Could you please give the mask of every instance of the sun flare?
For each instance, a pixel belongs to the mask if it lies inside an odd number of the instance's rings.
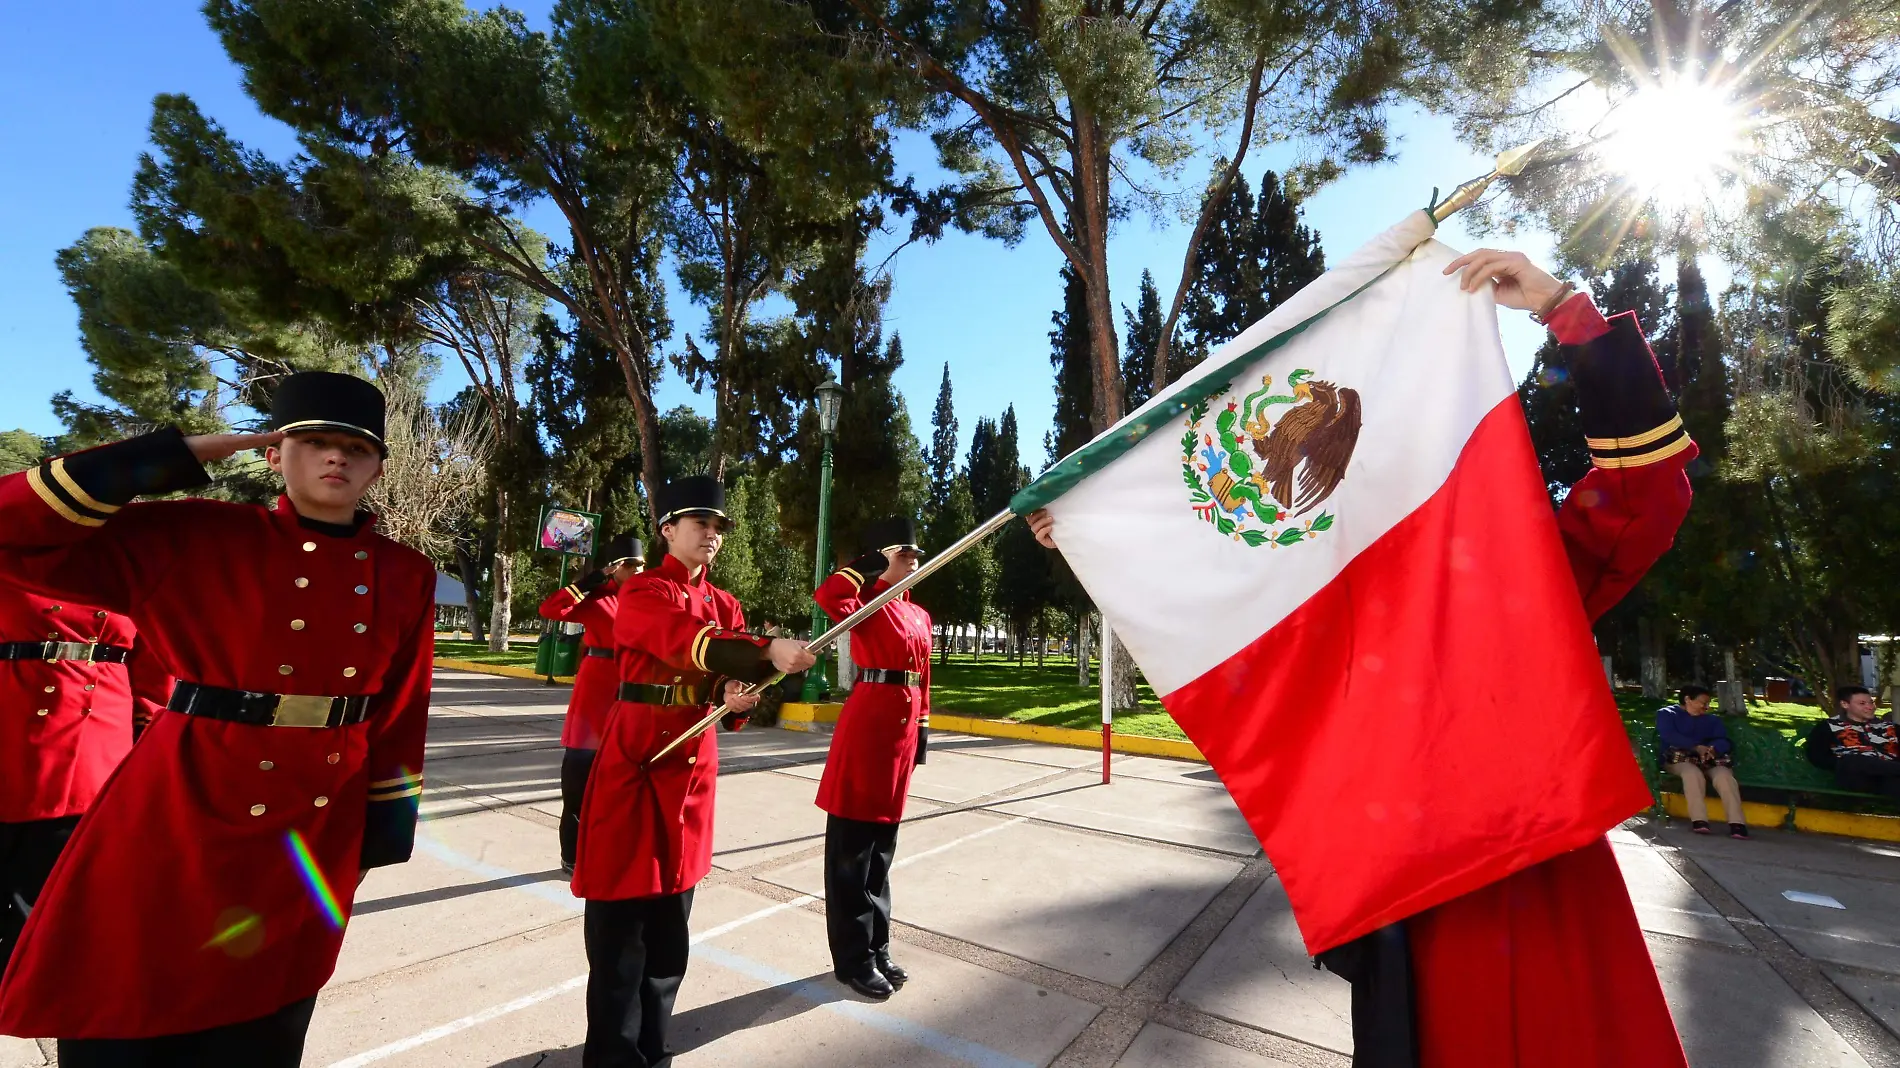
[[[1735,172],[1739,159],[1747,152],[1748,122],[1742,108],[1720,87],[1684,78],[1645,87],[1621,103],[1610,117],[1609,133],[1597,148],[1605,167],[1628,182],[1636,195],[1666,209],[1692,208],[1718,195],[1725,177]]]

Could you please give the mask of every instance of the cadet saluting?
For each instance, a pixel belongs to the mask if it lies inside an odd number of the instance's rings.
[[[165,701],[172,681],[150,652],[136,643],[134,626],[125,616],[91,606],[48,598],[0,581],[0,972],[61,850],[108,777],[131,748],[136,732]]]
[[[427,559],[382,537],[358,504],[382,471],[384,398],[372,384],[346,375],[307,372],[286,377],[278,386],[269,434],[190,437],[168,429],[51,461],[0,481],[0,566],[35,589],[126,613],[179,681],[167,707],[107,784],[52,874],[0,989],[0,1034],[59,1037],[63,1068],[134,1064],[295,1066],[316,995],[333,970],[361,870],[408,859],[413,844],[431,675],[434,569]],[[205,485],[204,463],[261,445],[287,491],[271,508],[206,500],[127,504],[134,497]]]
[[[543,619],[584,625],[583,652],[563,726],[561,741],[564,751],[561,772],[561,809],[559,835],[562,870],[573,875],[582,799],[617,690],[613,633],[620,582],[637,574],[645,561],[644,547],[638,539],[625,534],[607,545],[604,565],[549,596],[537,609]]]
[[[672,1060],[666,1041],[672,1006],[687,965],[692,889],[710,868],[718,757],[715,736],[709,731],[649,768],[648,759],[723,699],[732,712],[724,725],[737,730],[758,697],[740,695],[745,683],[808,668],[815,660],[801,642],[750,636],[736,598],[711,584],[707,572],[722,545],[727,524],[723,487],[712,477],[696,476],[669,483],[658,496],[659,532],[667,552],[658,566],[622,582],[615,626],[618,694],[585,795],[573,893],[587,900],[583,927],[588,959],[586,1068],[660,1068]]]
[[[890,877],[898,829],[914,764],[923,762],[927,743],[932,622],[929,614],[904,593],[854,629],[851,652],[859,664],[858,681],[841,711],[815,803],[827,812],[825,867],[827,929],[835,976],[860,993],[882,1001],[908,980],[909,975],[889,957]],[[835,622],[844,619],[888,585],[918,569],[920,553],[913,520],[893,517],[870,526],[862,540],[866,553],[827,579],[813,595],[817,603]]]

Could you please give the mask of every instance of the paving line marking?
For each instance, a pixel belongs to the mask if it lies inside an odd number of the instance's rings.
[[[1030,1063],[982,1046],[887,1014],[870,1005],[834,999],[836,993],[817,980],[796,985],[791,992],[824,1008],[979,1068],[1034,1068]],[[330,1064],[327,1068],[361,1068],[585,987],[588,977],[584,974]],[[796,983],[799,978],[727,951],[702,944],[764,918],[819,901],[819,897],[805,895],[755,911],[692,936],[691,943],[711,962],[776,987]],[[417,835],[416,849],[452,866],[492,880],[522,879],[522,873],[464,856],[429,835]],[[894,869],[1026,821],[1026,817],[1016,817],[894,862]],[[544,882],[510,884],[507,889],[529,893],[580,912],[585,906],[569,893]]]
[[[1824,930],[1784,924],[1772,924],[1758,919],[1726,916],[1712,911],[1691,909],[1636,901],[1636,908],[1665,911],[1700,918],[1720,920],[1739,926],[1752,926],[1779,932],[1784,931],[1812,935],[1890,949],[1900,949],[1900,944],[1855,936]]]

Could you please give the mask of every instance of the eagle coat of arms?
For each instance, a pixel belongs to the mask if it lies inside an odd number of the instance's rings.
[[[1334,517],[1328,511],[1304,518],[1328,499],[1344,478],[1361,429],[1362,405],[1357,391],[1313,378],[1311,369],[1295,369],[1287,378],[1285,393],[1274,394],[1271,376],[1262,376],[1260,389],[1237,398],[1228,384],[1219,389],[1225,404],[1208,429],[1202,429],[1211,405],[1205,400],[1190,408],[1182,442],[1182,472],[1195,511],[1221,534],[1251,546],[1290,546],[1332,528]]]

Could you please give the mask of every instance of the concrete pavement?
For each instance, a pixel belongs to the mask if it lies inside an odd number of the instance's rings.
[[[882,1005],[859,999],[828,976],[820,865],[824,816],[811,803],[828,736],[763,730],[723,735],[715,866],[694,900],[695,953],[675,1017],[679,1067],[865,1065],[1100,1068],[1342,1066],[1350,1063],[1349,987],[1309,965],[1278,881],[1210,769],[1149,757],[1119,757],[1114,785],[1100,786],[1096,753],[986,738],[934,736],[899,840],[894,954],[914,975],[904,992]],[[318,1068],[438,1066],[578,1067],[583,1026],[580,912],[555,864],[560,721],[567,690],[522,681],[439,671],[416,859],[372,873],[362,889],[336,977],[320,999],[304,1064]],[[1768,831],[1745,843],[1632,824],[1613,839],[1694,1066],[1900,1066],[1900,903],[1900,848]],[[44,1064],[38,1046],[0,1039],[0,1068]],[[1788,889],[1832,896],[1843,910],[1788,900]]]

